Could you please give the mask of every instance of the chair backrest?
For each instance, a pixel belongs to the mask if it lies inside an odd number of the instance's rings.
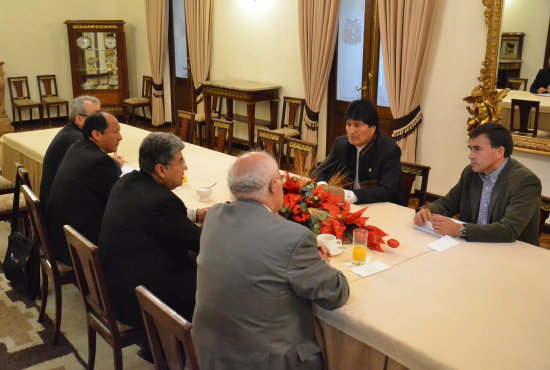
[[[284,134],[279,132],[274,131],[261,128],[257,128],[257,143],[258,147],[274,157],[278,164],[280,169],[282,163],[281,163],[283,155],[282,151],[283,149],[284,138]]]
[[[212,131],[211,129],[212,137],[211,139],[213,143],[216,134],[216,128],[217,130],[217,151],[222,152],[223,154],[226,141],[228,142],[228,154],[231,154],[232,150],[233,134],[233,121],[226,120],[217,118],[212,118]]]
[[[15,162],[16,170],[16,176],[18,176],[20,181],[21,186],[26,184],[32,191],[32,188],[30,182],[29,173],[27,169],[19,162]]]
[[[542,233],[545,222],[548,218],[550,214],[550,197],[542,196],[541,197],[541,207],[540,211],[539,230],[539,237],[541,233]]]
[[[507,77],[507,87],[513,90],[521,90],[522,85],[525,92],[526,90],[528,79],[525,78]]]
[[[514,131],[518,131],[525,134],[529,133],[533,133],[534,136],[536,136],[538,128],[539,109],[540,103],[539,101],[526,100],[520,99],[511,99],[511,107],[510,126],[510,130]],[[533,129],[529,129],[529,121],[530,113],[533,108],[535,109],[535,113]],[[515,112],[516,106],[519,110],[519,129],[515,128],[514,122]]]
[[[8,81],[10,88],[10,94],[11,100],[24,99],[30,99],[28,84],[28,80],[26,76],[21,76],[19,77],[8,77]]]
[[[317,145],[306,141],[292,138],[285,138],[285,143],[287,144],[287,148],[285,156],[285,169],[286,169],[293,173],[306,176],[313,171],[316,165],[317,155]],[[291,155],[294,154],[293,164],[291,165]]]
[[[98,248],[91,242],[81,234],[69,225],[64,225],[64,230],[79,288],[83,298],[88,319],[94,327],[105,339],[105,335],[112,336],[118,343],[120,340],[120,334],[116,322],[105,282],[101,268],[98,255]]]
[[[297,130],[301,133],[301,128],[303,116],[305,105],[305,99],[292,97],[283,97],[283,106],[281,122],[282,127],[287,127],[292,128]]]
[[[41,98],[45,97],[58,96],[58,92],[57,88],[56,77],[55,75],[38,75],[37,80],[39,88],[39,93]]]
[[[142,88],[142,97],[149,98],[150,100],[152,93],[152,84],[153,82],[152,77],[143,75]]]
[[[135,290],[141,310],[148,338],[155,364],[156,369],[184,369],[186,364],[188,369],[199,369],[191,333],[191,324],[140,284]]]
[[[196,113],[181,110],[177,110],[177,116],[176,129],[175,134],[183,141],[189,142],[193,143],[193,134],[195,130],[196,123],[195,118]]]
[[[405,162],[401,162],[402,168],[402,183],[404,198],[406,200],[406,204],[408,204],[414,182],[415,182],[416,176],[420,176],[422,180],[421,187],[419,195],[419,199],[418,208],[426,203],[426,194],[429,174],[431,167],[413,163]]]

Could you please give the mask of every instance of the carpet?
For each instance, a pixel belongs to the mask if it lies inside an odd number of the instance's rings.
[[[12,289],[4,274],[0,264],[0,369],[70,369],[85,368],[86,364],[77,351],[61,332],[56,346],[51,344],[54,327],[53,321],[46,315],[42,323],[37,322],[39,307],[36,303],[21,296]]]

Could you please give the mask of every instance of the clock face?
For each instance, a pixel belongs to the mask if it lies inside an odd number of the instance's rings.
[[[89,37],[85,36],[80,36],[82,37],[77,38],[77,46],[81,48],[82,49],[86,49],[90,47],[91,43],[91,41]]]
[[[105,44],[106,48],[111,49],[112,49],[116,47],[116,39],[113,37],[106,37],[105,40]]]

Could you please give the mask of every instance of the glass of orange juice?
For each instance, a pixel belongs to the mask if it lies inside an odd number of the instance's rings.
[[[365,264],[367,253],[367,246],[368,230],[360,228],[356,228],[358,229],[353,230],[353,238],[352,261],[352,265],[359,266]]]
[[[185,173],[182,179],[182,186],[186,186],[187,182],[187,176]]]

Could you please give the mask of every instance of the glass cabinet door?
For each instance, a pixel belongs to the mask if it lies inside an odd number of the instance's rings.
[[[119,89],[119,83],[116,33],[112,32],[76,32],[76,38],[78,49],[78,60],[79,82],[82,90],[109,89]]]

